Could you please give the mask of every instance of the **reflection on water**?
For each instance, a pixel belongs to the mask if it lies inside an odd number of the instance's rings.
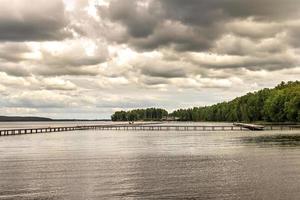
[[[284,147],[282,146],[291,147],[295,147],[300,146],[300,135],[292,135],[286,134],[288,135],[284,135],[278,134],[280,135],[267,135],[252,137],[248,137],[242,138],[242,141],[246,143],[250,143],[255,144],[266,147],[271,146],[279,146]]]
[[[91,130],[73,132],[25,135],[13,137],[0,137],[0,199],[66,199],[70,200],[83,199],[223,199],[296,199],[300,196],[300,149],[299,142],[300,132],[294,131],[286,133],[278,132],[168,132],[156,132],[96,131]],[[272,144],[265,148],[260,148],[260,144]],[[278,141],[287,145],[281,145],[278,149]]]

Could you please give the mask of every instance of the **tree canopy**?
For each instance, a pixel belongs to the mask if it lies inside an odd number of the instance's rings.
[[[300,122],[300,84],[299,80],[294,82],[283,82],[274,88],[272,89],[263,89],[253,93],[249,93],[245,95],[228,102],[219,103],[211,106],[200,107],[196,107],[189,109],[179,109],[170,114],[171,116],[178,117],[183,121],[242,121],[249,122],[258,121],[281,122]]]
[[[181,121],[242,121],[249,122],[258,121],[281,122],[300,122],[300,81],[290,81],[286,83],[282,81],[279,85],[272,89],[267,89],[267,88],[235,98],[232,101],[219,103],[211,106],[188,108],[190,109],[180,109],[168,114],[167,110],[154,108],[132,110],[130,111],[118,111],[112,115],[112,121],[124,121],[147,120],[161,120],[167,116],[179,119]]]
[[[148,108],[146,109],[137,109],[129,111],[118,111],[114,113],[111,117],[112,121],[136,121],[140,120],[147,121],[156,121],[164,119],[162,118],[168,116],[168,112],[166,110],[158,108]]]

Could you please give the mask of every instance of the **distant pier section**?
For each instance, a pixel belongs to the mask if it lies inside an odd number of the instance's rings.
[[[118,131],[244,131],[249,130],[253,131],[272,130],[287,130],[300,129],[300,125],[288,126],[265,126],[250,124],[239,123],[235,123],[232,125],[174,125],[170,125],[162,123],[131,123],[129,124],[120,124],[98,125],[82,125],[78,126],[58,127],[31,128],[22,128],[14,129],[0,130],[0,136],[20,135],[31,134],[36,134],[58,132],[76,131],[85,130],[98,130],[107,131],[111,130]]]
[[[260,131],[264,130],[265,126],[253,124],[239,123],[233,123],[233,125],[240,127],[246,128],[250,130],[256,131]]]

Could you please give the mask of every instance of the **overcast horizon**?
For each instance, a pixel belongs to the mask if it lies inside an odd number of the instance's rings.
[[[152,107],[160,107],[171,111],[175,109],[209,105],[230,100],[238,96],[267,87],[274,87],[282,81],[294,81],[300,78],[300,0],[186,0],[30,0],[0,0],[0,106],[1,115],[20,116],[39,116],[55,118],[79,118],[94,119],[109,118],[113,111]]]

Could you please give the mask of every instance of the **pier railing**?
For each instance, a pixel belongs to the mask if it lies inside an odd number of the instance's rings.
[[[124,124],[102,125],[84,125],[80,126],[58,127],[31,128],[14,129],[0,130],[0,136],[18,135],[29,134],[45,133],[60,132],[72,131],[87,130],[103,130],[126,131],[237,131],[256,130],[252,127],[237,125],[212,125],[214,126],[206,125],[201,126],[195,125],[174,125],[154,124]],[[289,130],[300,129],[300,125],[296,126],[265,126],[263,130]],[[258,129],[261,130],[263,129]]]

